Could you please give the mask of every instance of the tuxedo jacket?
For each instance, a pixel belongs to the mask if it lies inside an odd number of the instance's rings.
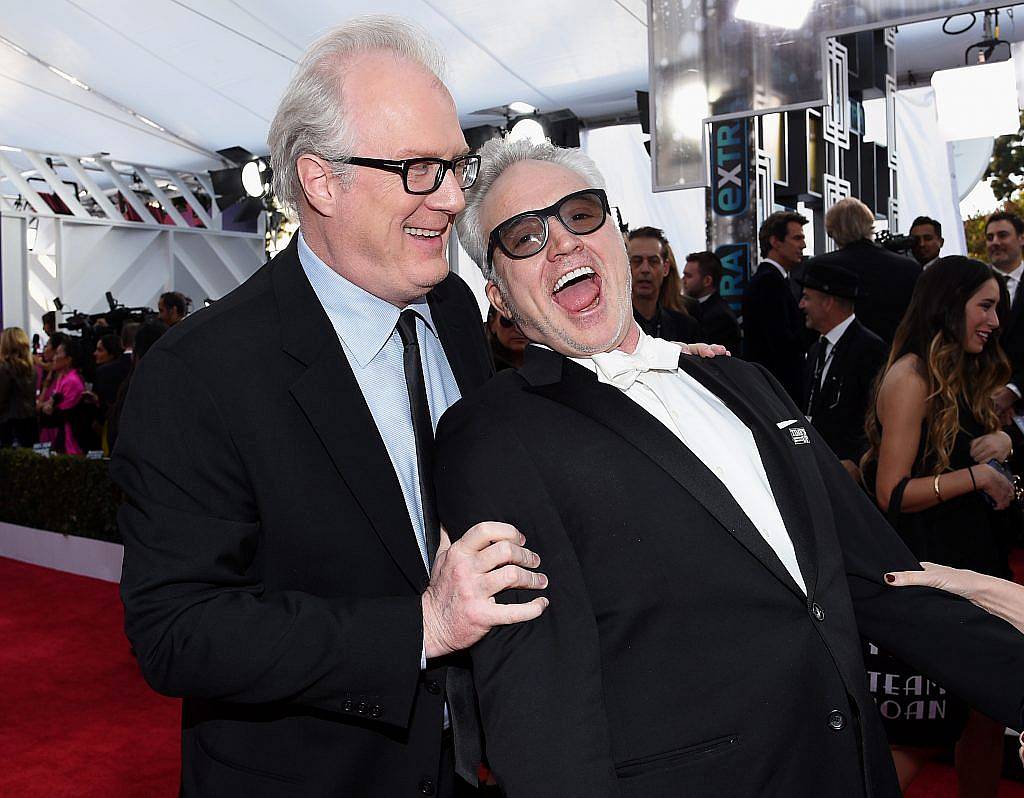
[[[999,342],[1010,360],[1012,368],[1012,375],[1010,381],[1024,391],[1024,317],[1024,280],[1017,285],[1016,296],[1011,303],[1003,278],[1003,300],[1000,307],[1000,316],[1001,328],[999,332]],[[998,270],[994,270],[997,275],[1002,274]]]
[[[183,697],[182,792],[189,796],[421,796],[438,782],[446,672],[443,667],[419,668],[423,641],[421,596],[428,580],[395,471],[336,333],[300,266],[294,241],[232,294],[176,325],[144,356],[132,379],[110,470],[128,498],[118,517],[125,548],[121,590],[128,634],[147,682],[163,694]],[[477,304],[461,279],[451,274],[427,296],[438,334],[462,392],[480,385],[492,373]]]
[[[778,384],[761,368],[734,358],[681,358],[680,367],[724,401],[753,434],[807,586],[805,595],[720,481],[654,417],[591,372],[555,353],[530,345],[522,370],[498,374],[483,390],[451,407],[439,424],[437,478],[440,512],[449,532],[457,537],[475,522],[490,518],[518,525],[549,579],[547,612],[531,622],[495,628],[471,650],[489,760],[508,798],[633,798],[898,797],[900,792],[880,718],[867,688],[860,632],[1015,729],[1020,726],[1024,683],[1024,635],[962,599],[926,588],[893,589],[882,580],[885,571],[918,568],[916,561]],[[521,601],[539,594],[516,590],[501,601]]]
[[[740,352],[741,335],[739,323],[735,314],[729,304],[716,290],[704,302],[696,302],[691,312],[693,316],[699,323],[705,342],[722,345],[732,353],[738,356]]]
[[[813,261],[842,267],[857,275],[860,293],[855,304],[855,312],[862,324],[881,338],[890,346],[896,330],[909,304],[917,280],[922,272],[921,266],[911,258],[892,252],[871,241],[865,239],[850,244],[838,250],[813,257]]]
[[[669,309],[659,304],[657,307],[655,317],[650,320],[646,319],[634,308],[634,319],[641,328],[649,335],[671,341],[682,342],[699,342],[703,340],[701,326],[694,316]]]
[[[867,449],[865,430],[865,416],[873,397],[874,382],[888,355],[888,348],[880,338],[865,327],[855,318],[829,354],[830,364],[822,385],[814,394],[813,408],[809,405],[813,386],[817,359],[823,345],[820,340],[814,343],[807,356],[805,363],[802,408],[812,420],[814,426],[839,459],[849,459],[857,462]]]
[[[744,358],[765,367],[783,386],[793,399],[799,398],[802,390],[802,373],[805,350],[805,340],[803,315],[792,292],[790,283],[772,263],[762,263],[747,285],[742,306],[743,314]]]

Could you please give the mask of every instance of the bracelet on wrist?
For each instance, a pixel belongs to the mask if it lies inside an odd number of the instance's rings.
[[[943,502],[943,498],[940,489],[940,484],[939,484],[941,475],[937,474],[934,478],[933,484],[933,488],[935,496],[938,502],[941,503]]]
[[[973,474],[973,466],[968,467],[968,471],[972,481],[973,491],[977,492],[978,488],[975,477]]]

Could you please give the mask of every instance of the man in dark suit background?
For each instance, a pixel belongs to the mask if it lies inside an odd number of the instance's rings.
[[[862,324],[881,338],[887,345],[891,345],[896,329],[909,303],[916,282],[922,271],[921,266],[912,259],[888,250],[872,241],[875,219],[870,209],[858,199],[850,197],[840,200],[826,212],[825,229],[839,249],[815,257],[818,262],[841,267],[855,274],[858,279],[859,293],[855,306],[857,315]]]
[[[1019,403],[1024,382],[1024,303],[1021,299],[1021,284],[1024,279],[1024,221],[1017,214],[1010,212],[997,212],[989,217],[986,223],[986,245],[990,263],[1004,279],[1006,298],[1006,309],[1001,319],[1000,342],[1011,362],[1012,372],[1009,384],[995,393],[994,397],[997,409],[1006,424],[1012,423],[1013,406]]]
[[[776,381],[762,368],[731,357],[704,360],[683,356],[673,344],[645,335],[630,318],[628,267],[598,170],[584,154],[543,144],[491,140],[482,147],[483,174],[459,223],[460,240],[485,274],[488,298],[530,338],[521,370],[506,370],[447,412],[438,430],[437,484],[441,517],[455,536],[483,518],[498,518],[523,528],[551,576],[549,609],[532,623],[494,629],[471,650],[489,761],[507,798],[686,798],[788,796],[897,798],[901,792],[864,669],[859,632],[883,641],[938,681],[1016,728],[1022,723],[1024,637],[965,600],[924,589],[895,596],[883,579],[885,571],[919,566]],[[533,591],[510,591],[500,601],[530,600]],[[501,477],[492,471],[496,451],[501,453]]]
[[[806,317],[806,325],[821,336],[810,349],[805,365],[802,407],[805,414],[853,478],[859,482],[860,472],[858,464],[867,447],[865,432],[865,415],[873,396],[874,382],[887,357],[888,349],[880,338],[860,324],[854,313],[854,302],[858,294],[857,276],[843,269],[819,262],[813,257],[806,265],[801,277],[803,291],[800,306]]]
[[[632,296],[634,317],[638,324],[650,335],[668,340],[690,342],[704,340],[699,324],[694,317],[667,307],[660,301],[664,283],[672,266],[667,253],[668,242],[663,231],[655,227],[645,226],[629,231],[627,238],[627,247],[632,275]]]
[[[687,254],[682,279],[685,295],[695,300],[692,313],[700,324],[702,339],[709,343],[721,345],[737,356],[740,352],[741,335],[739,323],[732,309],[719,292],[723,269],[720,259],[712,252],[705,251]]]
[[[783,386],[793,399],[799,399],[801,393],[802,371],[805,352],[804,325],[788,275],[801,261],[806,242],[802,227],[809,221],[800,214],[789,211],[771,213],[761,226],[758,235],[762,261],[746,288],[742,305],[743,343],[744,358],[765,367]]]
[[[363,17],[332,31],[311,46],[281,101],[269,135],[277,197],[296,206],[301,226],[288,247],[233,293],[181,321],[148,352],[133,376],[110,471],[128,496],[118,518],[125,545],[122,587],[127,632],[147,681],[164,694],[183,697],[182,794],[189,796],[451,796],[475,781],[479,750],[471,681],[452,653],[471,645],[494,624],[527,620],[541,613],[545,599],[513,608],[495,606],[490,598],[504,587],[542,587],[544,576],[522,568],[539,564],[515,528],[484,523],[449,548],[437,525],[431,478],[432,428],[447,406],[493,373],[476,302],[464,282],[447,270],[446,247],[451,224],[476,173],[450,95],[440,80],[441,58],[426,37],[392,17]]]

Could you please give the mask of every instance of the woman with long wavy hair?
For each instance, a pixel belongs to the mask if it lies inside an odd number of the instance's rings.
[[[35,370],[26,333],[20,327],[9,327],[0,332],[0,447],[18,446],[30,447],[37,442],[37,429],[35,417]]]
[[[979,261],[954,255],[937,261],[919,279],[909,307],[898,329],[865,423],[870,448],[862,461],[868,489],[918,559],[1008,578],[1008,551],[1011,517],[1006,511],[1014,496],[1013,486],[997,465],[1013,451],[1009,437],[1001,428],[991,395],[1010,378],[1010,365],[998,342],[1001,285],[990,267]],[[868,651],[869,671],[879,674],[877,695],[904,790],[928,759],[958,737],[957,762],[961,796],[995,796],[1001,767],[1003,729],[996,723],[968,709],[899,663],[872,648]]]

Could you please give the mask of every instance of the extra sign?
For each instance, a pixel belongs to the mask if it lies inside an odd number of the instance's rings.
[[[723,216],[733,216],[746,212],[749,195],[748,142],[749,135],[747,118],[722,122],[716,122],[712,126],[711,168],[713,189],[712,204],[714,213]]]

